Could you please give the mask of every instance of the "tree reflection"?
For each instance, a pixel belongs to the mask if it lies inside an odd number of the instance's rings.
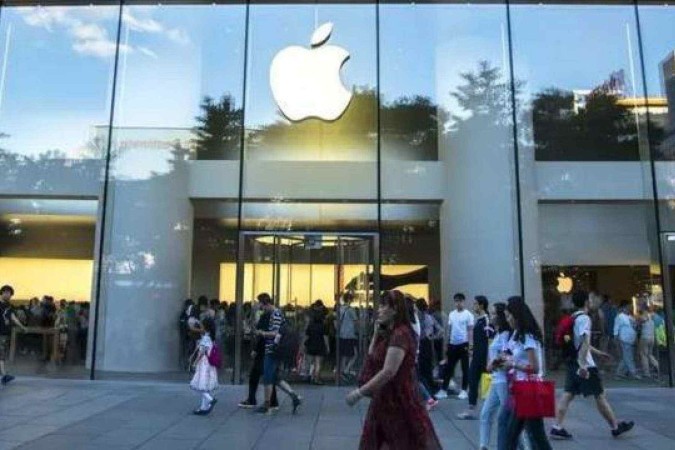
[[[210,97],[204,97],[200,105],[203,114],[195,118],[198,123],[193,129],[196,159],[201,160],[239,160],[240,135],[242,126],[243,112],[241,108],[236,108],[234,98],[229,94],[225,94],[217,101]]]
[[[587,94],[580,94],[554,87],[546,89],[535,95],[532,104],[532,121],[535,145],[536,159],[540,161],[629,161],[640,160],[638,130],[644,123],[644,117],[636,110],[644,99],[628,99],[621,91],[611,87],[610,83],[606,82],[592,90]],[[664,132],[657,119],[652,122],[651,137],[652,143]]]

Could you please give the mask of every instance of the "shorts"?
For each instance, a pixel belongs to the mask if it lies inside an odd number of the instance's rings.
[[[339,349],[340,357],[344,357],[349,358],[353,357],[356,353],[357,343],[358,345],[358,339],[351,339],[339,338]]]
[[[598,397],[604,393],[604,389],[599,374],[598,369],[594,367],[588,369],[589,373],[589,377],[586,379],[580,377],[577,373],[579,366],[575,361],[567,364],[567,371],[564,392],[574,395],[582,395],[585,397],[591,396]]]
[[[10,337],[5,335],[0,335],[0,361],[4,361],[8,358],[7,357],[9,351],[9,347]]]
[[[263,384],[266,386],[275,385],[277,381],[277,377],[279,365],[279,360],[275,358],[273,354],[265,354],[263,362]]]

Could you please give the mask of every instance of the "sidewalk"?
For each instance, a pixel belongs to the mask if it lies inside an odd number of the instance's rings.
[[[95,449],[147,449],[176,450],[201,449],[254,449],[289,450],[312,449],[357,449],[363,416],[368,405],[364,402],[356,409],[349,409],[344,403],[345,389],[331,387],[317,388],[302,386],[298,389],[306,399],[297,416],[291,416],[289,402],[285,401],[279,413],[270,417],[261,417],[235,406],[243,398],[245,386],[225,386],[218,392],[219,403],[209,417],[195,417],[191,414],[198,397],[184,384],[54,380],[20,378],[0,392],[0,450],[13,448],[58,450]],[[596,411],[592,399],[573,403],[568,428],[576,437],[572,442],[553,442],[554,448],[568,450],[598,449],[611,446],[612,450],[634,449],[663,450],[675,449],[675,427],[673,423],[675,390],[654,388],[612,390],[609,396],[620,416],[636,420],[636,430],[622,439],[613,439]],[[442,402],[432,414],[436,429],[445,449],[454,450],[475,449],[477,445],[478,421],[458,421],[453,418],[465,406],[465,402],[450,399]]]

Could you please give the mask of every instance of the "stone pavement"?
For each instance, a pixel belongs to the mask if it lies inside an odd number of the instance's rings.
[[[213,449],[259,449],[282,450],[318,449],[324,450],[357,448],[361,424],[367,405],[364,401],[358,408],[350,409],[343,403],[346,389],[332,387],[316,388],[300,385],[299,390],[306,400],[298,415],[291,416],[289,402],[285,401],[280,412],[272,417],[254,415],[249,411],[237,409],[236,402],[244,397],[244,386],[226,386],[218,392],[219,403],[209,417],[192,416],[191,411],[196,405],[197,396],[184,384],[61,380],[20,378],[0,392],[0,450],[13,448],[58,450],[97,449],[159,449],[164,450]],[[613,450],[634,449],[657,450],[675,449],[675,429],[673,418],[675,411],[675,390],[659,388],[612,389],[610,399],[621,416],[636,420],[638,424],[632,435],[613,440],[594,408],[592,399],[574,403],[567,428],[576,435],[572,442],[552,442],[555,450],[594,449],[611,446]],[[452,399],[443,401],[431,415],[445,450],[476,449],[478,430],[478,421],[458,421],[453,418],[466,405],[462,401]]]

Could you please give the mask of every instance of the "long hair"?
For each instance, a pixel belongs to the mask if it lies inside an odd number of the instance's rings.
[[[405,325],[410,326],[411,320],[408,307],[408,301],[400,291],[396,290],[389,291],[386,291],[380,296],[380,305],[386,305],[395,311],[393,326]]]
[[[210,336],[214,341],[216,339],[215,332],[216,329],[214,320],[210,318],[205,318],[202,324],[202,325],[204,329]]]
[[[495,312],[495,325],[499,333],[506,331],[510,333],[513,332],[508,322],[505,314],[507,304],[500,302],[494,304]]]
[[[528,306],[520,296],[513,296],[508,299],[506,310],[514,317],[515,323],[514,331],[517,332],[517,339],[524,343],[526,333],[533,336],[536,341],[543,342],[543,335],[541,329]]]

